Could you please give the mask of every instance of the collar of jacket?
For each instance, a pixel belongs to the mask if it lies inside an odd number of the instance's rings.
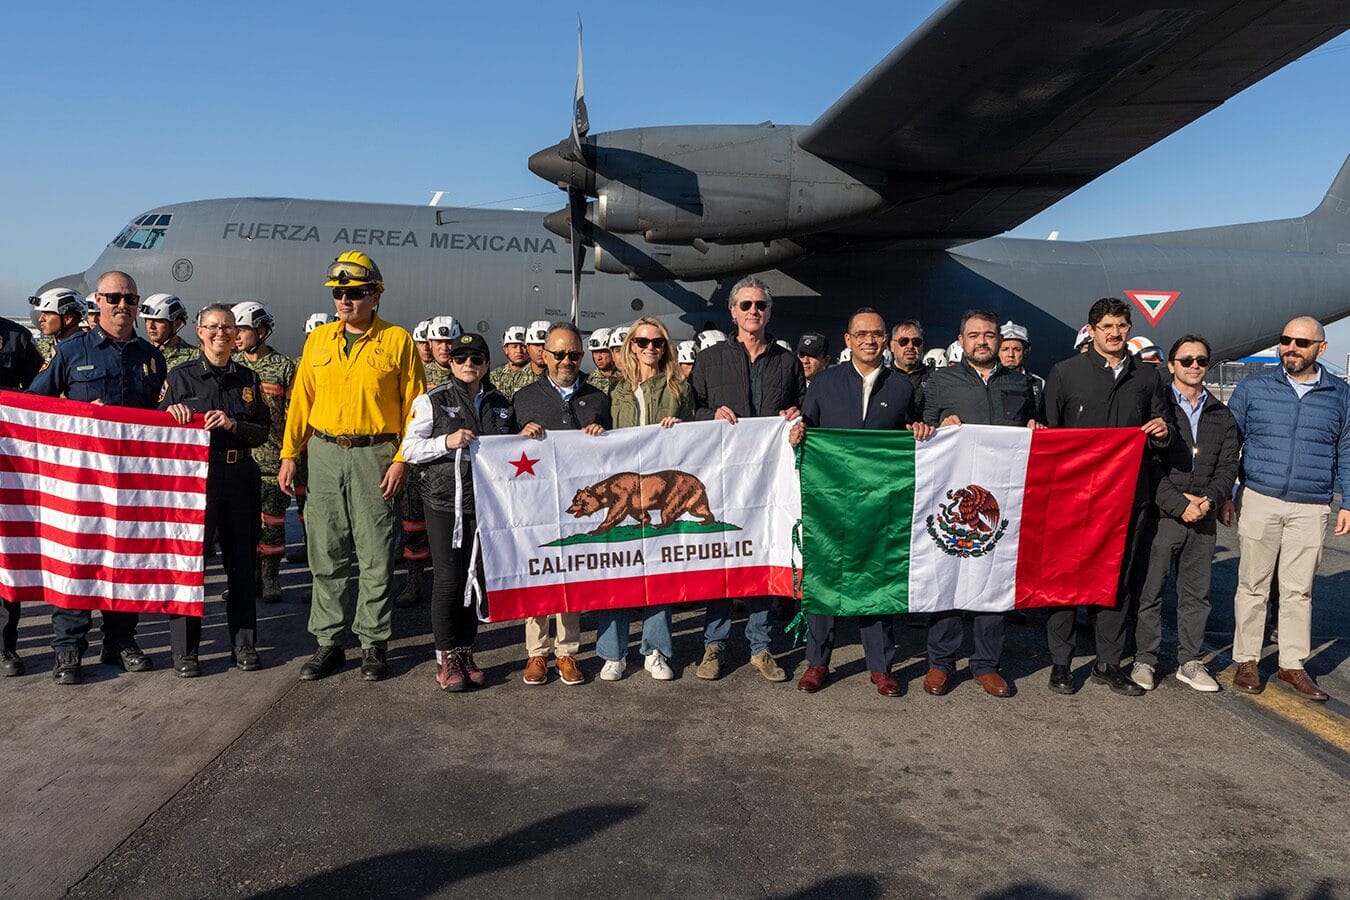
[[[762,356],[766,357],[777,351],[787,352],[782,347],[777,344],[774,335],[766,330],[765,335],[766,347]],[[727,342],[733,344],[738,351],[749,360],[749,355],[744,345],[739,339],[739,332],[734,329],[732,334]]]
[[[1090,357],[1093,367],[1105,371],[1109,374],[1111,370],[1106,358],[1096,350],[1095,345],[1090,345],[1087,352],[1079,355]],[[1138,365],[1134,355],[1127,350],[1124,359],[1124,366],[1122,370],[1121,379],[1134,372]]]
[[[1319,363],[1314,363],[1320,372],[1317,382],[1310,387],[1309,392],[1324,390],[1334,390],[1335,386],[1331,382],[1338,379],[1332,378],[1326,368]],[[1266,376],[1277,381],[1292,392],[1296,391],[1290,383],[1282,363],[1270,367],[1270,372]]]

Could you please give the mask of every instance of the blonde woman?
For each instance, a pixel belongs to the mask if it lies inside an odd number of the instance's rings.
[[[614,429],[655,424],[668,428],[693,415],[692,393],[678,364],[674,346],[664,325],[656,318],[644,317],[636,322],[614,355],[619,377],[611,390],[611,411]],[[618,681],[626,670],[630,620],[634,609],[601,610],[597,618],[597,654],[605,659],[600,678],[607,681]],[[671,608],[667,605],[641,608],[640,612],[645,616],[640,650],[645,658],[644,667],[655,680],[671,680],[675,675],[668,662],[672,653]]]

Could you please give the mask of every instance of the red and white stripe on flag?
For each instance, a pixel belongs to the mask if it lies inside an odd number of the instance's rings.
[[[204,598],[203,550],[209,433],[199,428],[177,426],[166,412],[98,405],[12,392],[0,392],[0,596],[13,601],[44,601],[64,608],[202,615]]]

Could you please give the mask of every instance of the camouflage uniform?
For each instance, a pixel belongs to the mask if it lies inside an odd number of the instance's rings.
[[[597,369],[589,374],[587,378],[588,383],[605,393],[609,394],[613,387],[621,380],[621,376],[617,372],[613,375],[608,375]]]
[[[494,387],[508,399],[512,398],[515,392],[538,379],[538,375],[527,361],[523,368],[517,369],[507,363],[489,372],[489,379]]]
[[[181,337],[176,337],[174,345],[159,348],[164,357],[166,372],[170,371],[176,366],[182,363],[195,358],[199,353],[199,348],[183,341]]]
[[[437,363],[433,362],[424,364],[424,371],[426,384],[428,391],[432,388],[448,380],[451,375],[450,369],[441,368]]]
[[[45,362],[50,361],[55,352],[56,344],[56,339],[52,336],[48,335],[44,335],[36,341],[35,345]]]
[[[235,361],[255,371],[259,376],[265,401],[271,414],[272,427],[267,441],[252,452],[261,474],[262,524],[258,550],[260,556],[283,556],[286,548],[285,529],[285,515],[291,499],[280,489],[276,479],[280,466],[280,451],[285,429],[286,415],[290,392],[296,369],[296,361],[272,349],[268,354],[256,361],[250,361],[239,352],[234,355]]]

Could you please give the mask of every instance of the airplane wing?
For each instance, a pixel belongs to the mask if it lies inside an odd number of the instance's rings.
[[[950,0],[800,135],[799,145],[820,157],[889,171],[906,200],[889,212],[821,237],[917,242],[949,247],[1009,230],[1293,60],[1350,28],[1350,5],[1341,0],[1116,0],[1110,3],[1069,0]]]

